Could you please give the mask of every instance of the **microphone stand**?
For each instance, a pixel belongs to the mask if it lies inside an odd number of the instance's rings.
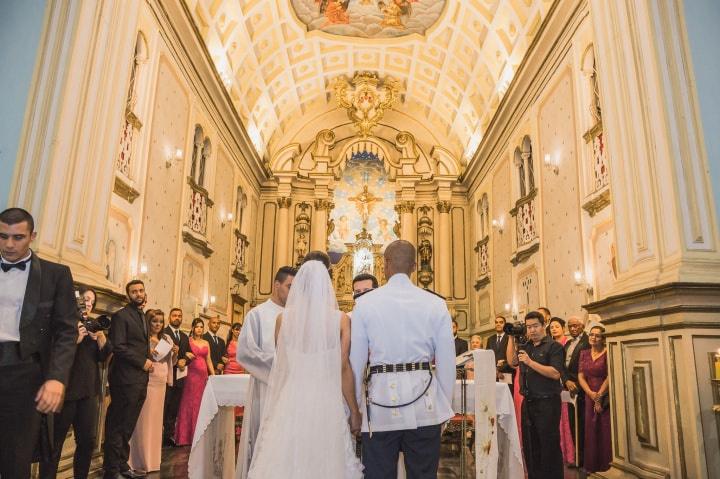
[[[457,369],[461,382],[461,428],[460,435],[461,433],[460,446],[460,478],[465,479],[466,475],[465,473],[466,469],[466,456],[464,450],[466,446],[465,442],[467,434],[467,371],[464,367]]]

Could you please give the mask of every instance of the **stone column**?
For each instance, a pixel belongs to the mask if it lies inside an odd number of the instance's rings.
[[[437,231],[438,244],[435,249],[436,267],[436,284],[437,292],[449,299],[451,295],[451,264],[452,260],[451,251],[451,230],[450,214],[451,206],[450,201],[442,200],[437,203],[438,216]]]
[[[279,207],[278,211],[278,215],[276,235],[276,261],[275,263],[278,268],[282,266],[290,265],[291,260],[290,251],[291,246],[289,240],[292,236],[290,234],[289,215],[289,211],[292,201],[290,197],[278,197],[277,202]]]
[[[717,319],[720,309],[720,261],[717,222],[708,175],[702,128],[686,36],[682,2],[662,1],[640,2],[589,1],[598,67],[598,81],[610,166],[610,186],[617,255],[617,280],[609,295],[585,307],[589,312],[599,314],[606,329],[610,383],[613,454],[611,469],[601,477],[716,477],[720,468],[718,433],[720,417],[712,411],[711,373],[715,372],[707,355],[720,349],[720,329]]]
[[[327,247],[327,241],[328,237],[327,228],[328,220],[330,211],[334,208],[334,203],[327,199],[316,199],[314,203],[313,219],[311,229],[311,239],[310,250],[320,250],[325,251]]]
[[[395,205],[395,209],[399,216],[400,226],[400,239],[407,240],[417,247],[417,226],[414,220],[414,212],[415,204],[411,201],[402,201]]]

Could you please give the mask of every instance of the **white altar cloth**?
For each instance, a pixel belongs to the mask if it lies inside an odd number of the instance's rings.
[[[235,469],[234,420],[234,406],[245,406],[250,377],[246,374],[210,376],[204,391],[188,464],[189,479],[233,479]],[[495,398],[497,419],[498,465],[498,478],[514,479],[523,477],[523,467],[513,401],[506,383],[495,383]],[[471,415],[475,409],[475,396],[485,392],[476,390],[474,381],[467,381],[467,410]],[[457,381],[452,404],[454,410],[460,413],[460,381]],[[487,476],[475,474],[478,478]]]

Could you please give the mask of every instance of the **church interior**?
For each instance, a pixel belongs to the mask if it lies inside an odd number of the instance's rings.
[[[411,0],[395,2],[295,0],[12,0],[4,6],[1,86],[6,124],[0,133],[0,207],[23,206],[35,216],[38,235],[32,249],[42,257],[70,266],[75,282],[97,290],[100,312],[112,312],[124,303],[124,286],[133,277],[144,280],[150,304],[162,309],[181,307],[186,331],[194,317],[220,316],[223,332],[270,295],[276,269],[299,264],[310,250],[328,250],[333,262],[333,281],[341,310],[353,308],[352,277],[368,271],[384,282],[383,247],[397,238],[413,242],[418,252],[414,282],[443,296],[462,337],[493,335],[496,314],[515,320],[544,305],[559,317],[579,316],[606,329],[609,364],[613,450],[611,468],[594,478],[720,478],[720,228],[720,129],[717,54],[720,12],[714,0]],[[71,441],[63,462],[71,461]]]

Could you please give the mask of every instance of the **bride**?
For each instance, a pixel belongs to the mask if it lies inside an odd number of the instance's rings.
[[[339,310],[328,271],[330,263],[328,255],[321,252],[310,252],[294,280],[285,309],[276,322],[276,355],[270,375],[266,406],[247,479],[314,479],[318,478],[339,479],[359,479],[363,477],[361,465],[354,452],[350,434],[359,432],[361,419],[355,395],[353,377],[349,361],[350,339],[350,322],[348,317]],[[349,428],[344,402],[350,410]]]

